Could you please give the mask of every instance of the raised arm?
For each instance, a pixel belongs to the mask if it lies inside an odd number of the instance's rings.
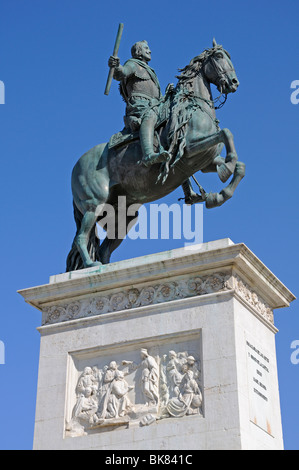
[[[118,57],[110,56],[109,60],[108,61],[108,65],[110,68],[114,68],[114,79],[120,81],[129,77],[135,73],[135,71],[136,67],[134,63],[130,61],[127,61],[124,65],[120,65],[120,60]]]

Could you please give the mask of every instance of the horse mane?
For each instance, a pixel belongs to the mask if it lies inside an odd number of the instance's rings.
[[[213,47],[205,50],[199,55],[193,58],[188,65],[181,69],[177,70],[182,73],[175,77],[179,80],[178,85],[185,85],[189,82],[198,74],[207,58],[213,55],[216,51],[220,50],[224,52],[230,60],[230,54],[224,49],[222,45],[217,44]]]
[[[169,121],[168,141],[169,145],[169,152],[175,155],[174,163],[175,163],[182,158],[186,144],[186,127],[191,118],[194,111],[198,106],[198,101],[194,102],[193,90],[192,92],[194,78],[198,75],[205,61],[217,51],[223,51],[230,60],[230,55],[221,45],[217,44],[210,48],[205,50],[199,55],[193,58],[187,66],[181,69],[178,69],[181,74],[177,76],[178,82],[176,87],[174,96],[172,98],[172,103]]]

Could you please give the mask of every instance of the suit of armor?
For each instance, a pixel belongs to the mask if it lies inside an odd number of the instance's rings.
[[[120,82],[120,92],[126,103],[126,114],[124,118],[125,126],[134,132],[139,129],[140,141],[143,154],[142,163],[149,166],[155,163],[168,161],[170,157],[169,153],[162,148],[157,154],[154,150],[154,130],[159,118],[163,103],[163,96],[162,96],[159,82],[155,72],[147,63],[151,59],[149,47],[146,41],[135,44],[132,49],[134,56],[126,62],[123,66],[119,65],[119,60],[112,57],[109,60],[109,66],[115,66],[114,78]]]

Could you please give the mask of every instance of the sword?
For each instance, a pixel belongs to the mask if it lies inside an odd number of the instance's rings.
[[[113,52],[112,56],[117,57],[118,52],[121,38],[124,26],[124,24],[120,22],[119,26],[115,43]],[[109,94],[110,89],[114,73],[114,71],[115,67],[111,67],[109,73],[108,77],[104,94],[107,95]]]

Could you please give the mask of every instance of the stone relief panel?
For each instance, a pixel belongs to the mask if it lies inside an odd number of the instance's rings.
[[[66,436],[73,437],[83,435],[88,433],[116,428],[120,426],[147,426],[166,418],[181,418],[193,415],[202,415],[202,379],[200,355],[200,339],[192,341],[144,348],[120,354],[84,361],[77,365],[86,364],[81,371],[77,371],[78,377],[71,392],[71,400],[73,404],[70,418],[66,420]]]

